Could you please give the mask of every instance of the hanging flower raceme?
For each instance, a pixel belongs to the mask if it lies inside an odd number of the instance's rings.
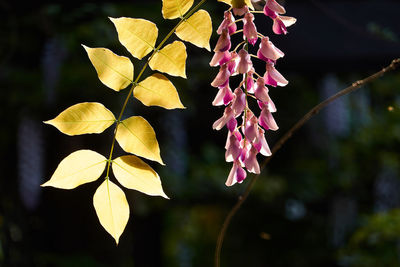
[[[285,55],[273,44],[268,37],[258,32],[255,23],[255,13],[263,13],[273,20],[273,33],[278,34],[287,34],[287,27],[295,23],[296,19],[291,17],[281,16],[286,12],[284,8],[274,0],[267,0],[262,12],[251,11],[247,5],[233,6],[233,15],[230,10],[224,12],[224,18],[217,31],[220,36],[214,50],[215,54],[210,62],[210,66],[219,66],[220,70],[211,84],[219,90],[212,104],[216,106],[225,106],[223,116],[214,122],[213,129],[219,130],[226,126],[228,130],[228,134],[225,146],[225,161],[234,162],[225,184],[229,186],[243,182],[247,175],[246,171],[257,174],[261,173],[257,159],[257,155],[271,156],[271,151],[265,137],[265,133],[269,130],[275,131],[279,128],[272,114],[278,110],[270,97],[268,86],[284,86],[289,83],[276,68],[277,61]],[[258,74],[254,68],[252,57],[265,62],[265,71],[263,75]],[[235,45],[231,45],[231,36],[242,31],[245,41]],[[255,113],[250,109],[248,100],[253,97],[258,103],[259,110]],[[242,81],[237,85],[231,84],[230,77],[235,75],[243,75]],[[243,30],[238,30],[236,21],[243,21]],[[249,50],[256,50],[256,56]],[[259,46],[255,45],[260,38]],[[231,47],[236,47],[231,52]],[[231,88],[236,88],[232,93]]]

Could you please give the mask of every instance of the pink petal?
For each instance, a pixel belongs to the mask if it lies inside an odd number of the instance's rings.
[[[279,14],[285,14],[286,12],[284,7],[279,4],[274,0],[267,0],[265,6],[266,6],[273,11]]]
[[[237,27],[234,21],[235,20],[231,12],[227,11],[225,11],[224,14],[224,19],[219,27],[218,26],[217,32],[218,34],[222,34],[222,30],[225,29],[227,29],[229,34],[230,35],[234,33],[236,31]]]
[[[227,145],[225,156],[226,163],[227,162],[232,162],[236,160],[237,160],[240,155],[241,151],[240,147],[240,143],[235,136],[236,135],[231,134],[228,140]]]
[[[254,15],[251,13],[246,13],[243,19],[243,24],[244,22],[243,29],[244,39],[248,38],[247,39],[251,45],[252,43],[253,47],[258,38],[257,31],[256,27],[253,21],[254,21]]]
[[[239,62],[237,66],[237,70],[236,71],[241,74],[243,74],[249,72],[252,67],[252,62],[250,58],[250,56],[246,50],[242,49],[241,49],[238,54],[239,58]]]
[[[228,31],[227,29],[223,29],[221,34],[214,49],[214,52],[223,52],[229,50],[231,47],[230,34],[229,36]]]
[[[227,186],[231,186],[235,184],[236,183],[240,183],[246,178],[246,174],[245,170],[241,167],[239,162],[237,161],[235,161],[229,174],[227,180],[225,184]]]
[[[270,98],[269,97],[268,93],[268,89],[265,85],[264,79],[260,77],[260,78],[257,79],[255,93],[256,98],[262,102],[268,102]]]
[[[231,53],[230,55],[229,51],[219,52],[220,51],[216,52],[215,53],[209,64],[211,65],[209,66],[216,66],[220,65],[220,66],[227,62],[231,59]]]
[[[263,37],[265,38],[262,38],[258,52],[257,51],[257,56],[261,59],[265,61],[268,61],[268,59],[276,61],[278,59],[284,56],[284,53],[273,45],[273,44],[269,39],[268,37]]]
[[[274,86],[274,87],[278,85],[281,86],[286,86],[288,83],[288,81],[275,69],[274,64],[268,62],[266,65],[266,73],[265,73],[263,78],[264,78],[266,84],[268,84]]]
[[[260,169],[256,156],[258,152],[258,150],[254,147],[252,147],[249,153],[249,155],[247,159],[246,159],[244,163],[247,170],[252,173],[258,174],[260,173]]]
[[[278,17],[274,19],[273,24],[273,32],[276,34],[287,34],[287,30],[285,25],[282,20],[281,20],[278,15]]]
[[[253,77],[254,69],[250,70],[247,74],[246,87],[247,92],[250,93],[254,93],[254,82]]]
[[[246,5],[241,8],[233,8],[233,13],[238,16],[240,16],[244,15],[244,14],[249,12],[249,10],[247,6]]]
[[[274,131],[279,129],[273,117],[271,112],[268,109],[264,108],[261,112],[259,118],[259,123],[264,129],[268,130],[272,130]]]
[[[230,103],[234,97],[234,95],[228,85],[220,89],[219,90],[212,104],[213,105],[215,106],[226,105]]]
[[[297,19],[293,17],[285,16],[280,16],[280,18],[286,27],[288,27],[294,24],[295,22],[296,24]]]
[[[275,11],[271,10],[267,5],[265,5],[263,11],[263,12],[265,15],[270,17],[271,19],[275,19],[278,15]]]
[[[225,87],[229,82],[230,73],[227,67],[227,64],[225,64],[220,67],[220,71],[212,82],[211,85],[214,87]]]
[[[233,112],[235,117],[237,117],[242,113],[246,106],[246,96],[244,92],[240,88],[236,88],[234,92],[235,96],[236,96],[234,100],[232,102],[232,106]]]
[[[253,145],[262,155],[267,156],[271,156],[272,154],[268,144],[265,138],[265,132],[260,127],[257,139],[255,143],[253,143]]]
[[[231,107],[229,106],[225,108],[224,113],[222,117],[216,121],[214,123],[212,127],[214,128],[212,129],[218,130],[222,129],[228,121],[232,118],[233,118],[233,111]]]
[[[236,129],[237,125],[237,122],[235,118],[233,117],[228,121],[227,126],[228,130],[231,132],[232,132]]]
[[[247,120],[245,124],[245,130],[244,132],[247,139],[251,142],[253,142],[256,138],[258,134],[258,123],[257,119],[252,112],[247,112]]]

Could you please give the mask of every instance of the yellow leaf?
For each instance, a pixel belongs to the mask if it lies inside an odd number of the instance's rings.
[[[137,190],[143,193],[153,196],[161,196],[165,198],[169,199],[167,195],[163,191],[160,178],[156,172],[147,164],[137,157],[132,155],[127,156],[123,156],[113,160],[112,167],[113,172],[117,180],[125,187],[131,189]]]
[[[118,241],[119,243],[119,238],[123,232],[125,228],[129,218],[129,205],[127,201],[126,197],[124,193],[118,186],[107,179],[99,186],[94,195],[93,200],[93,204],[97,215],[101,224],[105,229],[115,240],[118,245]]]
[[[241,8],[245,5],[247,5],[250,9],[254,10],[254,8],[251,2],[251,0],[219,0],[217,1],[225,3],[235,8]]]
[[[186,20],[182,22],[182,23],[176,30],[176,35],[181,39],[185,41],[190,42],[195,45],[201,48],[205,48],[210,52],[210,47],[209,42],[212,32],[212,23],[211,18],[208,12],[204,10],[199,10],[194,14]]]
[[[120,145],[126,152],[134,154],[151,160],[156,161],[164,165],[160,155],[160,151],[159,147],[154,130],[151,126],[143,117],[138,116],[134,116],[122,121],[118,126],[116,137],[116,139]]]
[[[102,132],[115,122],[115,118],[112,112],[105,108],[101,103],[91,102],[87,102],[74,105],[61,112],[55,119],[43,122],[54,126],[63,133],[69,135],[76,135],[92,133],[100,133]]]
[[[153,50],[155,45],[158,34],[158,30],[155,24],[147,20],[141,19],[136,19],[130,18],[123,17],[119,18],[109,18],[114,24],[118,33],[118,37],[120,41],[135,58],[141,59]]]
[[[142,81],[138,85],[134,90],[134,96],[141,101],[144,105],[149,106],[159,106],[168,109],[185,108],[180,101],[179,96],[173,84],[162,74],[156,73]]]
[[[104,48],[90,48],[86,46],[82,45],[85,49],[88,55],[91,62],[95,68],[97,72],[99,78],[101,82],[113,90],[118,91],[125,88],[132,82],[133,76],[133,65],[129,59],[129,58],[117,55],[108,49]]]
[[[103,172],[105,168],[107,160],[105,157],[98,153],[90,150],[79,150],[72,153],[68,156],[62,160],[56,169],[50,180],[40,186],[50,186],[63,189],[72,189],[82,184],[91,182],[97,180]]]
[[[166,19],[173,19],[181,17],[190,9],[193,4],[194,0],[163,0],[162,11],[163,17]]]
[[[153,70],[157,70],[174,76],[178,76],[186,78],[185,69],[187,55],[186,52],[186,46],[181,41],[175,41],[171,44],[167,45],[162,49],[156,53],[154,55],[150,60],[149,65]]]

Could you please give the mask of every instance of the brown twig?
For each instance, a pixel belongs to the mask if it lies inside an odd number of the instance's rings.
[[[314,107],[308,112],[284,135],[280,138],[274,146],[272,150],[272,155],[274,155],[286,142],[291,136],[316,114],[320,111],[330,103],[339,98],[356,90],[364,85],[373,81],[382,76],[387,72],[394,70],[400,66],[400,58],[392,60],[391,64],[380,71],[362,80],[359,80],[355,82],[350,86],[340,91],[334,95],[325,100]],[[260,174],[253,176],[246,189],[242,195],[238,199],[236,203],[232,208],[226,217],[223,224],[218,236],[216,248],[215,252],[215,256],[214,267],[220,267],[220,255],[222,246],[227,229],[233,217],[237,212],[240,208],[249,195],[252,189]],[[272,156],[265,159],[261,166],[261,172],[271,159]]]

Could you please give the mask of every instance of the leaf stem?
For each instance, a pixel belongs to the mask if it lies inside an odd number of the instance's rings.
[[[289,138],[309,120],[329,104],[337,99],[358,89],[364,85],[372,82],[381,77],[388,72],[397,69],[400,65],[400,58],[392,60],[391,64],[381,70],[363,79],[352,83],[352,85],[342,90],[315,106],[298,121],[277,141],[272,150],[272,155],[266,158],[261,166],[261,172],[279,149],[286,143]],[[231,221],[234,216],[248,197],[255,183],[261,174],[253,175],[243,194],[238,197],[236,204],[232,207],[227,216],[226,216],[218,236],[215,253],[214,266],[216,267],[220,267],[220,257],[222,246],[226,232]]]

